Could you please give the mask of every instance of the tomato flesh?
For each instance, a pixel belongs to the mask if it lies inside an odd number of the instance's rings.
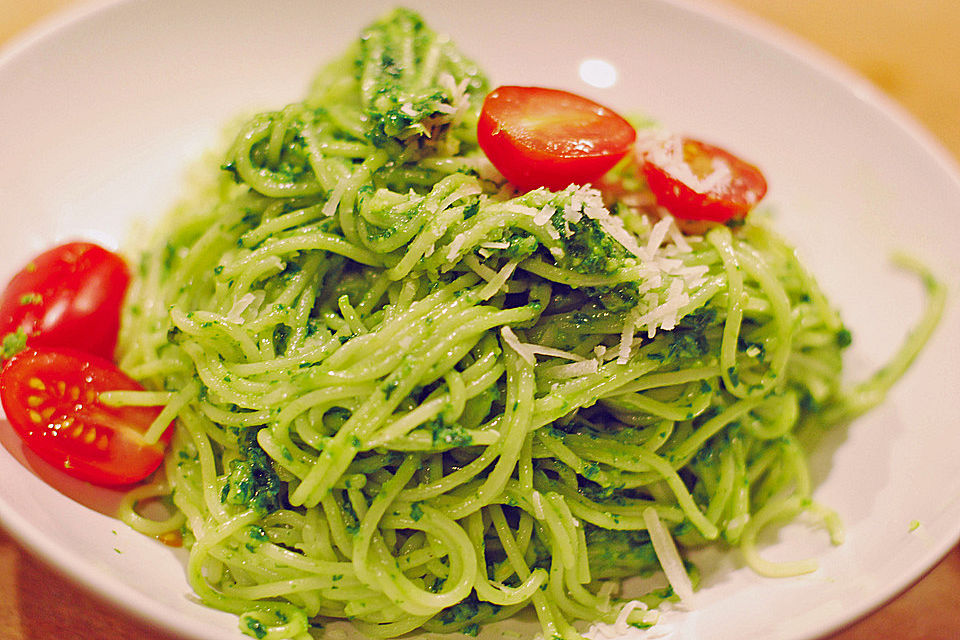
[[[157,443],[149,444],[142,437],[161,410],[157,407],[111,407],[98,400],[100,392],[111,390],[143,390],[141,386],[109,361],[74,350],[28,349],[14,356],[6,363],[0,376],[0,400],[10,423],[29,449],[46,462],[79,479],[103,486],[125,485],[143,480],[160,466],[173,429],[168,426]]]
[[[98,245],[85,242],[72,242],[55,247],[37,256],[13,277],[0,297],[0,338],[21,329],[26,334],[28,346],[36,347],[68,347],[112,359],[117,340],[122,302],[130,279],[129,271],[123,259]]]
[[[724,223],[734,220],[742,220],[766,194],[767,184],[763,173],[755,166],[721,148],[694,139],[671,137],[639,145],[642,162],[641,170],[658,204],[666,209],[676,218]]]
[[[518,189],[527,190],[542,187],[552,190],[560,190],[571,184],[585,184],[595,181],[612,168],[632,147],[636,138],[636,131],[626,120],[611,110],[589,99],[561,90],[534,87],[504,86],[496,89],[486,96],[478,122],[478,143],[493,165]]]

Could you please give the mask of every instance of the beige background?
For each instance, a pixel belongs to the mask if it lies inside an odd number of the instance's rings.
[[[960,0],[708,0],[758,16],[800,36],[862,74],[906,108],[960,160]],[[0,640],[99,640],[107,638],[128,638],[138,640],[173,640],[151,630],[63,579],[39,560],[29,555],[0,528]],[[956,548],[928,575],[884,607],[829,640],[960,640],[960,546]],[[81,0],[0,0],[0,45],[41,18]]]

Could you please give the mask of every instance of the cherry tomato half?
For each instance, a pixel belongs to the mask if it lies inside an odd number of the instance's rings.
[[[742,220],[766,194],[767,184],[762,172],[753,165],[722,149],[694,139],[673,137],[659,139],[639,145],[642,164],[641,170],[657,202],[678,219],[710,221],[723,223],[732,220]]]
[[[0,338],[21,329],[27,334],[27,345],[35,347],[70,347],[112,360],[119,328],[121,306],[130,278],[126,264],[119,256],[95,244],[84,242],[74,242],[58,246],[39,255],[13,277],[0,297]]]
[[[110,390],[142,390],[141,386],[123,373],[110,361],[73,350],[27,349],[8,360],[0,375],[0,400],[9,421],[29,449],[46,462],[79,479],[103,486],[116,486],[130,484],[144,479],[159,467],[174,429],[168,427],[157,443],[147,444],[142,436],[160,412],[158,407],[112,407],[99,402],[99,392]]]
[[[493,165],[512,183],[522,191],[544,186],[551,190],[560,190],[571,184],[587,184],[599,178],[616,164],[633,146],[636,136],[634,128],[615,112],[586,98],[561,90],[534,87],[504,86],[493,90],[485,99],[478,123],[478,143]]]

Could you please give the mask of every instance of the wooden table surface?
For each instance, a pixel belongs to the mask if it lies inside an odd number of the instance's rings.
[[[960,0],[711,0],[763,18],[798,35],[854,68],[903,105],[956,156],[960,159]],[[0,528],[0,640],[99,640],[107,638],[127,638],[139,640],[173,640],[169,636],[151,629],[73,584],[24,549]],[[827,640],[960,640],[960,545],[926,575],[891,602]],[[0,0],[0,44],[45,16],[80,0]]]

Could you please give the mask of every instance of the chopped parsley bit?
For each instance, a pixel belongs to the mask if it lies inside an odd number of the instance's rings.
[[[852,343],[852,333],[845,327],[836,332],[836,344],[841,348],[849,347]]]
[[[245,620],[246,629],[240,629],[244,634],[249,635],[258,639],[262,639],[266,637],[267,631],[262,622],[261,622],[255,618],[247,616]]]
[[[442,444],[455,447],[468,446],[473,443],[472,436],[463,429],[463,427],[456,423],[447,424],[441,415],[438,416],[432,420],[427,422],[425,426],[430,430],[434,446]]]
[[[275,353],[279,356],[283,356],[286,352],[291,331],[290,327],[286,324],[280,323],[274,328],[273,337],[274,347]]]
[[[255,525],[251,525],[247,531],[250,538],[254,540],[260,541],[264,541],[268,540],[268,536],[266,532],[262,527]]]
[[[395,379],[388,382],[382,385],[381,389],[388,400],[392,393],[399,385],[399,381]]]
[[[412,503],[410,510],[410,516],[414,521],[418,521],[423,517],[423,512],[420,501]]]
[[[734,366],[730,366],[727,371],[731,383],[735,386],[739,384],[739,376]]]
[[[231,504],[249,507],[264,515],[280,509],[284,503],[284,486],[274,470],[270,458],[257,443],[256,436],[257,428],[244,429],[238,438],[240,450],[245,458],[232,460],[229,465],[229,470],[221,494],[221,502]]]
[[[349,534],[354,535],[359,531],[359,519],[357,516],[352,503],[348,501],[344,501],[342,505],[342,509],[346,520],[345,525],[345,529]]]

